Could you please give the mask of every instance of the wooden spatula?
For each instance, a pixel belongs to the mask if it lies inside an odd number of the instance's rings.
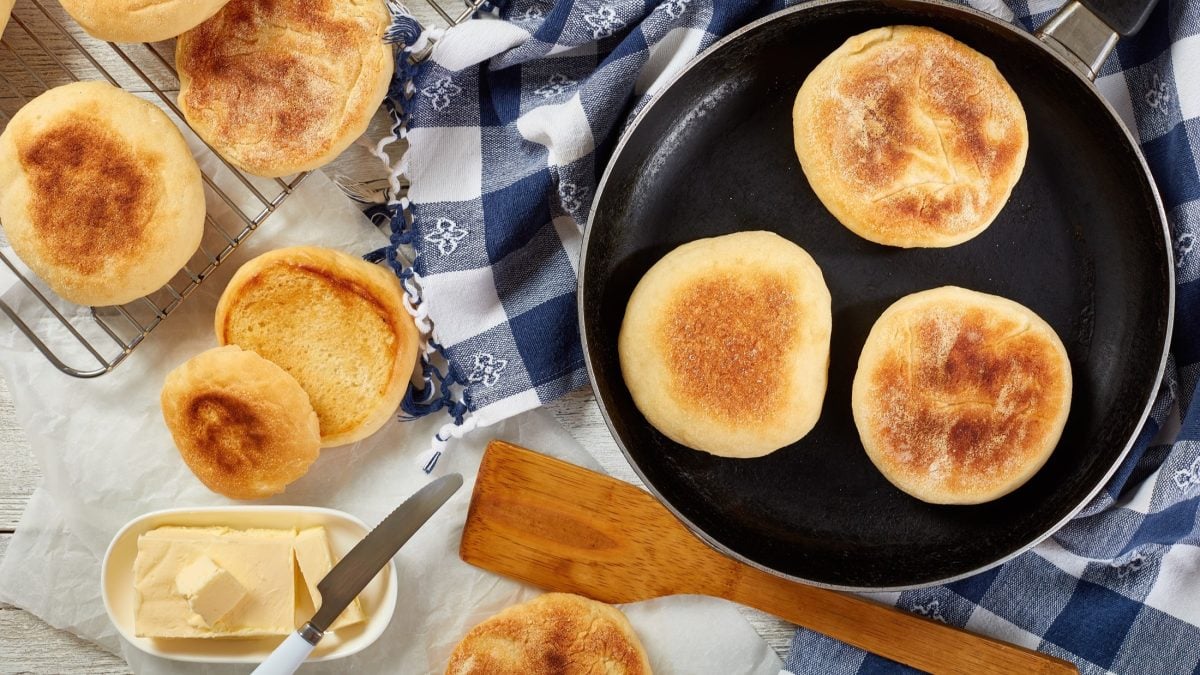
[[[459,552],[465,562],[554,591],[572,592],[610,603],[623,603],[676,594],[702,594],[724,598],[756,608],[876,654],[934,673],[1076,673],[1073,663],[971,633],[849,595],[788,581],[729,558],[700,541],[650,495],[632,485],[496,440],[489,445],[479,471]]]

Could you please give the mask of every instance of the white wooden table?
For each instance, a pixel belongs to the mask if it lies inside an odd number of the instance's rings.
[[[121,659],[71,634],[52,628],[33,615],[11,606],[0,604],[0,673],[24,672],[45,673],[127,673],[129,669]],[[0,556],[4,553],[29,498],[41,477],[23,432],[16,423],[10,394],[5,382],[0,377]],[[577,391],[548,407],[578,441],[594,455],[610,474],[636,483],[635,476],[609,434],[590,391]],[[330,175],[342,175],[361,180],[376,178],[380,175],[378,162],[361,148],[355,146],[342,155],[327,170]],[[782,655],[786,651],[793,629],[792,625],[747,608],[745,613],[757,630]],[[409,7],[426,23],[445,24],[430,8],[415,0]],[[372,126],[371,137],[379,138],[387,122],[381,114]],[[92,51],[102,59],[116,59],[102,44]],[[0,109],[13,110],[14,100],[4,98],[0,91]],[[0,68],[10,54],[0,48]],[[0,330],[10,330],[6,319],[0,317]],[[61,12],[56,3],[47,3],[57,12]],[[87,37],[79,33],[79,40],[88,42]]]

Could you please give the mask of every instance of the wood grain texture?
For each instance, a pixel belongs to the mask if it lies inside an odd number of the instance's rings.
[[[122,659],[85,640],[50,626],[33,615],[0,602],[0,673],[13,673],[114,674],[125,674],[131,672]],[[11,535],[0,533],[0,558],[4,555]]]
[[[122,52],[140,68],[154,85],[167,90],[178,89],[178,84],[168,68],[143,45],[124,45],[117,49],[88,35],[69,18],[56,0],[17,0],[10,23],[4,32],[0,52],[0,99],[27,98],[39,94],[46,88],[68,83],[75,80],[104,80],[101,69],[108,72],[122,88],[135,92],[151,92],[151,88],[122,57]],[[173,40],[152,46],[169,59],[173,59]],[[85,47],[95,63],[80,51],[76,43]]]
[[[31,453],[26,436],[16,421],[11,396],[4,381],[0,377],[0,468],[0,532],[10,532],[14,530],[35,487],[40,481],[41,473]]]
[[[785,580],[724,556],[700,541],[648,493],[606,476],[496,440],[484,453],[459,551],[464,561],[550,590],[578,593],[606,602],[623,603],[676,594],[705,594],[744,603],[879,655],[934,673],[1076,673],[1075,667],[1066,661],[971,633],[856,597]]]

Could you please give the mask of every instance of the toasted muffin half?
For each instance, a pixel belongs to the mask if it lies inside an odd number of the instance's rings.
[[[821,202],[846,227],[867,240],[898,247],[947,247],[967,241],[985,230],[1005,205],[1023,170],[1028,146],[1026,115],[1016,94],[990,59],[938,30],[919,26],[892,26],[872,30],[852,37],[814,68],[798,91],[793,110],[795,148],[805,176]]]
[[[682,445],[719,456],[747,458],[762,456],[799,440],[813,428],[821,412],[826,388],[832,318],[830,294],[817,264],[801,247],[773,233],[755,230],[694,241],[672,250],[648,270],[631,294],[619,333],[618,347],[622,376],[637,408],[656,429]]]
[[[254,351],[291,374],[308,394],[319,419],[323,447],[342,445],[364,438],[379,429],[397,409],[415,367],[419,336],[411,315],[405,310],[399,280],[388,270],[341,251],[316,247],[294,247],[275,250],[250,260],[237,271],[220,298],[215,316],[215,329],[219,344],[234,344]]]
[[[1020,487],[1040,469],[1056,447],[1068,417],[1072,393],[1072,375],[1067,352],[1055,331],[1032,310],[1005,298],[950,286],[907,295],[888,308],[875,323],[863,347],[852,389],[853,416],[865,449],[872,462],[894,486],[921,500],[941,504],[975,504],[996,499]]]
[[[651,670],[645,651],[625,616],[615,607],[572,594],[548,593],[528,602],[510,607],[472,628],[456,647],[446,668],[446,675],[493,675],[503,673],[535,675],[585,675],[596,673],[611,675],[649,675]]]

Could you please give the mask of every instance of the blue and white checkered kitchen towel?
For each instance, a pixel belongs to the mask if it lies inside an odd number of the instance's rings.
[[[415,416],[443,410],[452,416],[423,462],[429,468],[448,439],[550,401],[587,383],[575,310],[576,275],[583,228],[599,175],[627,114],[696,54],[748,20],[783,5],[756,1],[668,0],[663,2],[514,0],[452,29],[421,32],[415,21],[398,19],[391,38],[409,46],[398,60],[397,79],[389,97],[398,121],[395,137],[407,140],[409,146],[394,171],[412,182],[406,199],[398,199],[398,182],[384,195],[373,195],[394,203],[371,211],[373,217],[392,218],[395,248],[388,252],[423,322],[427,315],[432,333],[424,388],[406,399],[405,412]],[[429,56],[414,65],[412,55]]]
[[[445,31],[422,31],[413,21],[399,20],[394,37],[407,45],[392,93],[400,135],[410,146],[394,172],[411,180],[407,201],[385,195],[392,203],[374,215],[396,212],[394,246],[385,252],[400,274],[423,325],[432,330],[425,388],[410,395],[404,407],[413,416],[445,409],[453,417],[440,439],[534,408],[585,382],[574,300],[581,232],[599,175],[625,119],[689,59],[738,26],[790,3],[775,0],[510,0],[477,19]],[[1138,36],[1122,40],[1096,84],[1138,136],[1162,194],[1175,242],[1178,290],[1173,354],[1153,413],[1126,462],[1104,491],[1056,536],[1003,566],[944,587],[876,596],[923,615],[1073,660],[1083,672],[1200,673],[1200,400],[1194,396],[1200,369],[1200,251],[1193,251],[1200,228],[1200,0],[1163,0]],[[879,672],[902,667],[801,629],[795,637],[787,666],[795,673]],[[1054,12],[1061,0],[971,0],[972,5],[1033,30]],[[413,53],[429,56],[414,64]]]

